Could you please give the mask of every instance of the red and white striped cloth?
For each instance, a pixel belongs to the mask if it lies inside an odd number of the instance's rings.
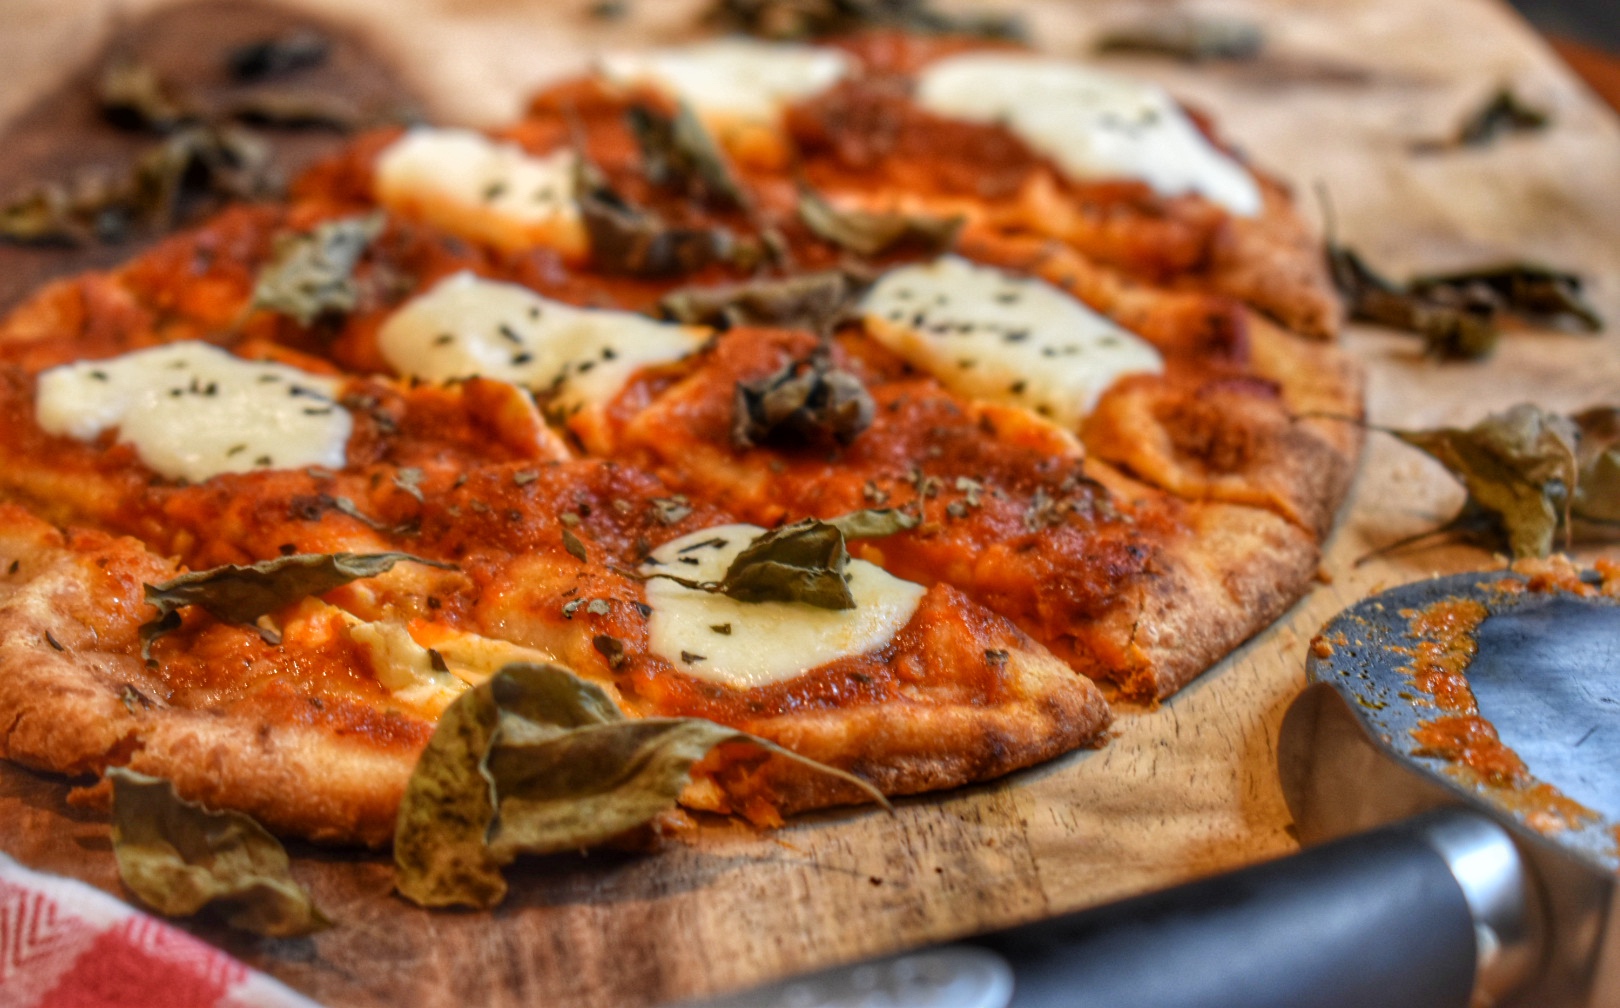
[[[320,1008],[312,1001],[207,944],[78,881],[35,872],[0,853],[0,1004],[7,1008]]]

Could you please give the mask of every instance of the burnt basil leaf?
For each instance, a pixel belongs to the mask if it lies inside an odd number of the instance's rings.
[[[275,188],[269,165],[269,148],[264,142],[243,131],[229,128],[197,126],[179,130],[138,158],[133,170],[129,198],[138,217],[157,228],[175,227],[186,208],[186,198],[192,194],[227,199],[253,199],[269,194]]]
[[[1100,53],[1122,53],[1159,55],[1190,62],[1252,60],[1259,56],[1264,46],[1264,33],[1257,23],[1242,18],[1170,13],[1115,28],[1105,33],[1096,43],[1095,50]]]
[[[680,102],[673,117],[645,105],[633,105],[627,111],[627,119],[641,152],[646,178],[655,185],[682,192],[691,197],[722,208],[743,208],[746,200],[717,146],[691,108]]]
[[[857,377],[834,367],[818,354],[807,361],[791,361],[775,374],[753,382],[738,382],[734,390],[732,441],[740,449],[767,444],[791,447],[820,447],[834,444],[848,445],[872,424],[876,408],[869,392]]]
[[[250,306],[286,315],[307,328],[323,315],[349,312],[357,305],[358,291],[353,274],[363,254],[384,227],[384,216],[380,212],[323,222],[305,234],[278,237],[271,261],[260,270]]]
[[[340,132],[350,132],[360,127],[366,118],[352,102],[338,95],[276,90],[258,89],[235,97],[221,107],[219,116],[251,125],[290,128],[320,128]]]
[[[288,857],[280,843],[251,817],[231,810],[213,812],[178,797],[170,782],[114,766],[105,773],[112,785],[112,842],[121,880],[141,901],[166,916],[186,916],[214,904],[230,926],[272,937],[295,937],[330,928],[331,922],[315,907],[308,893],[291,878]]]
[[[915,527],[921,522],[917,516],[899,509],[888,508],[860,510],[826,520],[840,530],[846,540],[851,540],[886,537]]]
[[[296,28],[282,34],[245,43],[230,50],[226,57],[226,68],[231,78],[240,83],[251,83],[321,65],[326,61],[331,49],[330,41],[317,31],[307,28]]]
[[[820,272],[709,288],[691,287],[672,292],[660,301],[659,310],[663,317],[691,325],[707,325],[725,328],[744,325],[807,329],[819,333],[828,332],[843,317],[849,306],[867,284],[843,269]]]
[[[1493,302],[1503,311],[1533,322],[1549,324],[1571,322],[1588,331],[1600,331],[1603,327],[1601,316],[1582,298],[1582,280],[1577,275],[1533,264],[1508,263],[1459,272],[1415,277],[1406,288],[1418,296],[1450,303],[1473,302]]]
[[[777,40],[802,40],[882,28],[897,29],[928,34],[966,34],[995,40],[1024,41],[1027,35],[1019,18],[997,13],[968,13],[948,14],[936,10],[925,0],[716,0],[703,19],[717,28]]]
[[[143,129],[166,133],[195,118],[169,91],[153,69],[126,52],[119,52],[110,58],[102,68],[97,85],[97,100],[103,116],[113,125],[126,129]]]
[[[1578,427],[1566,417],[1546,412],[1531,404],[1520,404],[1501,414],[1494,414],[1471,427],[1415,431],[1393,431],[1395,436],[1434,457],[1464,485],[1469,496],[1464,510],[1489,517],[1506,537],[1508,549],[1515,558],[1546,556],[1551,551],[1556,533],[1567,524],[1572,497],[1576,495],[1579,475],[1577,459]]]
[[[1427,354],[1446,359],[1478,359],[1493,353],[1499,336],[1497,302],[1460,289],[1445,297],[1416,292],[1396,284],[1372,270],[1354,250],[1330,244],[1327,255],[1335,284],[1345,299],[1351,318],[1423,336]]]
[[[893,249],[905,248],[929,257],[937,256],[952,248],[964,222],[962,217],[942,218],[902,213],[887,213],[858,210],[839,210],[808,187],[801,189],[798,205],[798,216],[814,234],[860,256],[873,257]]]
[[[755,539],[734,558],[719,584],[723,594],[743,602],[800,602],[827,609],[844,610],[855,608],[856,604],[849,589],[846,571],[849,558],[843,534],[836,525],[813,519],[807,519],[768,531]]]
[[[500,871],[520,854],[545,854],[584,849],[626,835],[674,806],[691,779],[691,768],[719,744],[745,742],[855,786],[886,807],[882,794],[860,778],[799,756],[763,739],[698,718],[625,718],[604,690],[556,664],[511,663],[447,708],[411,776],[400,807],[395,838],[396,888],[418,905],[494,907],[508,890]]]
[[[160,635],[180,626],[179,609],[197,605],[223,622],[247,625],[302,598],[319,595],[358,579],[377,576],[406,561],[443,569],[455,569],[454,565],[397,552],[370,553],[296,554],[244,566],[228,565],[184,574],[158,585],[145,585],[145,601],[156,609],[159,616],[141,627],[143,658],[150,660],[150,646]]]
[[[632,205],[613,190],[602,173],[581,156],[576,173],[577,200],[587,235],[593,265],[603,272],[640,277],[664,277],[690,274],[711,263],[730,259],[739,245],[725,227],[683,228],[671,226],[656,213]]]

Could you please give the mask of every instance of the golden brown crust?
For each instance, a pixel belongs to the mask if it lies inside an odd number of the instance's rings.
[[[1270,623],[1310,589],[1320,555],[1315,538],[1272,512],[1225,503],[1200,503],[1188,507],[1189,531],[1165,550],[1167,561],[1140,589],[1136,611],[1131,618],[1127,656],[1135,670],[1119,680],[1123,694],[1142,700],[1168,697]]]
[[[1264,197],[1264,209],[1254,218],[1233,217],[1224,238],[1215,244],[1209,270],[1211,288],[1243,300],[1295,332],[1319,340],[1332,341],[1337,337],[1344,310],[1332,283],[1321,244],[1302,219],[1282,184],[1256,171]]]

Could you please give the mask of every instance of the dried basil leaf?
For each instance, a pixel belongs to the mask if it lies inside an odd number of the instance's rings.
[[[1211,61],[1243,61],[1257,59],[1264,47],[1264,33],[1257,23],[1243,18],[1171,13],[1111,29],[1098,39],[1094,50],[1100,53],[1125,53],[1164,56],[1192,63]]]
[[[321,65],[328,59],[332,45],[324,35],[310,28],[296,28],[279,35],[257,40],[232,48],[226,56],[226,69],[231,78],[240,83],[252,83]]]
[[[658,303],[662,317],[692,325],[709,325],[721,328],[748,325],[807,329],[820,333],[829,332],[846,313],[848,307],[866,286],[865,282],[843,269],[716,287],[690,287],[671,292]]]
[[[934,10],[926,0],[717,0],[703,18],[707,23],[723,30],[744,33],[775,40],[802,40],[882,28],[899,29],[928,34],[963,34],[998,40],[1026,41],[1026,32],[1019,18],[997,13],[969,13],[949,14]]]
[[[729,230],[720,227],[698,228],[673,227],[654,212],[633,206],[613,190],[599,170],[581,156],[576,173],[577,200],[586,232],[593,266],[606,273],[642,277],[662,277],[686,275],[717,261],[728,261],[736,257],[739,244]]]
[[[691,108],[682,101],[672,117],[645,105],[632,105],[627,111],[627,120],[640,149],[646,178],[655,185],[679,191],[692,198],[723,208],[743,208],[746,200],[717,145]]]
[[[1465,118],[1459,127],[1453,142],[1454,146],[1485,146],[1504,133],[1541,130],[1551,124],[1550,113],[1522,101],[1510,87],[1502,87],[1474,112]]]
[[[262,309],[285,315],[308,327],[323,315],[349,312],[356,306],[359,294],[353,274],[366,249],[381,232],[385,222],[384,214],[376,212],[366,215],[326,221],[305,234],[278,237],[271,260],[261,269],[254,290],[250,309]]]
[[[859,510],[826,521],[838,529],[846,540],[853,540],[885,537],[916,527],[921,521],[916,515],[899,509],[888,508]]]
[[[1577,445],[1579,430],[1568,418],[1544,411],[1532,404],[1520,404],[1501,414],[1495,414],[1467,429],[1451,428],[1417,431],[1392,430],[1393,435],[1434,457],[1464,485],[1469,495],[1464,511],[1486,515],[1505,536],[1514,558],[1546,556],[1551,550],[1557,531],[1567,526],[1571,499],[1578,486]]]
[[[1444,358],[1474,359],[1490,355],[1497,343],[1501,320],[1510,316],[1543,325],[1571,323],[1590,332],[1602,328],[1602,319],[1581,297],[1582,281],[1576,275],[1531,264],[1512,263],[1451,273],[1417,277],[1401,286],[1374,272],[1353,250],[1329,244],[1328,259],[1332,275],[1349,308],[1351,317],[1423,335],[1428,353]]]
[[[365,118],[351,101],[337,95],[260,89],[234,97],[218,112],[220,117],[253,125],[289,128],[322,128],[340,132],[351,132],[363,125]]]
[[[740,449],[767,444],[794,447],[823,447],[831,444],[848,445],[873,423],[876,403],[857,376],[835,368],[819,353],[806,361],[791,361],[775,374],[753,382],[739,382],[735,385],[732,431],[732,443]]]
[[[812,518],[767,531],[755,539],[735,557],[719,583],[720,593],[742,602],[799,602],[835,611],[856,608],[845,571],[850,560],[842,531],[835,525]]]
[[[501,869],[521,854],[543,854],[582,849],[609,841],[646,824],[675,805],[691,778],[691,767],[721,743],[746,742],[852,784],[887,806],[882,794],[858,777],[807,759],[754,736],[697,718],[626,718],[602,689],[558,665],[516,663],[505,666],[489,681],[463,694],[446,710],[410,778],[400,808],[394,846],[397,890],[418,905],[494,907],[507,892]]]
[[[455,569],[454,565],[399,552],[364,554],[346,553],[328,554],[295,554],[245,566],[229,565],[188,573],[156,585],[145,584],[145,601],[157,610],[157,618],[141,626],[142,656],[150,661],[150,646],[158,637],[180,625],[179,610],[188,606],[199,606],[222,622],[251,625],[258,619],[305,597],[316,596],[359,579],[379,576],[400,562],[408,561],[442,569]]]
[[[1500,311],[1539,324],[1572,323],[1592,333],[1603,328],[1602,318],[1582,297],[1582,279],[1574,274],[1527,263],[1504,263],[1465,271],[1416,277],[1408,282],[1407,289],[1417,296],[1447,304],[1470,303],[1494,303]]]
[[[1596,522],[1620,523],[1620,409],[1613,407],[1595,407],[1576,414],[1570,418],[1579,432],[1577,455],[1578,478],[1571,502],[1572,517]]]
[[[964,222],[963,217],[941,218],[914,214],[873,212],[856,209],[840,211],[807,187],[801,189],[797,211],[800,218],[815,235],[861,256],[872,257],[902,246],[929,257],[939,256],[953,246]]]
[[[214,812],[179,798],[170,782],[114,766],[105,772],[112,785],[112,844],[122,881],[138,898],[166,916],[186,916],[215,903],[230,926],[272,937],[295,937],[330,928],[331,922],[315,907],[308,893],[291,878],[288,857],[280,843],[251,817],[231,810]]]
[[[195,118],[169,91],[153,69],[127,52],[120,52],[113,55],[102,68],[97,85],[97,100],[103,116],[113,125],[126,129],[145,129],[166,133]]]

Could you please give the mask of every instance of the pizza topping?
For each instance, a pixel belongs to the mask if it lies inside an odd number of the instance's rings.
[[[354,308],[359,294],[352,275],[366,249],[381,231],[385,220],[381,214],[373,214],[324,222],[307,234],[277,238],[274,258],[259,274],[252,297],[251,308],[274,311],[294,319],[306,328],[323,314],[348,312]]]
[[[731,441],[741,450],[760,444],[772,444],[789,447],[848,445],[872,423],[876,407],[870,394],[857,376],[833,367],[822,355],[807,361],[790,361],[777,373],[757,381],[736,383]]]
[[[869,333],[909,362],[936,377],[950,390],[975,399],[1023,407],[1069,428],[1075,427],[1115,381],[1128,374],[1163,372],[1162,359],[1153,347],[1059,289],[1035,278],[1020,277],[947,255],[931,263],[903,267],[884,275],[859,304]]]
[[[179,610],[188,606],[200,606],[220,621],[251,626],[259,619],[306,597],[317,596],[358,579],[374,577],[390,570],[399,562],[408,561],[446,570],[455,570],[454,565],[397,552],[368,554],[294,554],[245,566],[231,565],[187,573],[160,584],[145,586],[145,601],[157,610],[157,617],[140,628],[143,643],[142,656],[150,661],[150,646],[160,636],[180,626]]]
[[[842,657],[863,654],[885,645],[911,619],[925,588],[893,577],[871,563],[848,558],[843,532],[833,525],[811,520],[768,532],[754,525],[727,525],[695,532],[658,547],[642,570],[652,611],[648,626],[648,650],[693,676],[738,689],[781,682]],[[680,663],[681,652],[706,656],[701,664]],[[678,568],[684,577],[679,582],[660,572]],[[710,627],[729,624],[731,633],[717,635]]]
[[[715,261],[731,261],[738,264],[756,255],[747,242],[740,241],[724,227],[688,227],[671,225],[654,211],[630,205],[589,162],[581,161],[577,184],[579,206],[587,238],[592,267],[604,273],[648,277],[688,275]]]
[[[1109,74],[1064,61],[1017,54],[978,52],[949,57],[929,65],[918,76],[916,99],[925,108],[941,116],[1005,126],[1036,151],[1052,159],[1063,172],[1077,180],[1137,178],[1165,197],[1196,193],[1240,216],[1253,216],[1261,212],[1261,190],[1246,169],[1208,140],[1168,94],[1156,85]]]
[[[119,442],[131,445],[146,466],[168,478],[202,481],[223,473],[239,473],[265,468],[294,468],[313,464],[343,468],[353,417],[333,402],[344,382],[276,363],[244,360],[209,344],[186,341],[135,351],[115,358],[69,364],[47,370],[37,380],[36,422],[48,433],[89,442],[108,429],[117,428]]]
[[[829,331],[843,314],[864,283],[843,270],[833,270],[712,287],[688,287],[669,293],[659,303],[659,310],[665,317],[690,325],[710,325],[723,328],[745,325],[803,328],[819,333]]]
[[[1384,546],[1377,552],[1388,552],[1434,534],[1457,531],[1503,538],[1515,559],[1547,556],[1561,532],[1566,547],[1581,533],[1604,530],[1620,519],[1620,409],[1601,405],[1567,417],[1526,403],[1487,417],[1471,427],[1388,432],[1435,458],[1466,487],[1468,495],[1461,511],[1439,529]]]
[[[634,372],[645,366],[677,360],[696,350],[707,339],[707,330],[658,322],[630,312],[581,308],[542,297],[521,286],[482,279],[467,271],[448,277],[389,317],[379,332],[381,354],[399,374],[421,379],[443,381],[479,375],[509,381],[548,395],[554,411],[567,416],[585,407],[605,405],[624,387]],[[445,333],[454,338],[446,344],[438,341]]]
[[[723,29],[745,33],[771,39],[790,40],[851,34],[870,29],[897,29],[926,34],[944,33],[969,35],[998,40],[1023,40],[1027,33],[1018,17],[998,12],[975,11],[946,13],[935,9],[927,0],[716,0],[704,20]]]
[[[350,638],[366,650],[375,678],[401,703],[435,714],[439,713],[467,688],[467,682],[453,673],[441,649],[424,647],[415,640],[405,625],[395,621],[362,621],[344,612]]]
[[[171,782],[113,766],[105,772],[112,786],[112,844],[121,880],[144,904],[167,916],[192,915],[210,904],[218,904],[228,925],[258,934],[281,938],[308,935],[332,926],[290,874],[288,857],[280,843],[251,817],[231,810],[211,811],[177,796]]]
[[[938,255],[952,248],[964,221],[961,217],[941,218],[912,214],[836,208],[806,186],[801,191],[797,211],[800,219],[816,235],[860,256],[873,257],[897,248],[911,248],[926,256]]]
[[[626,718],[605,690],[554,664],[512,664],[463,696],[447,710],[415,767],[400,808],[394,848],[398,892],[419,905],[491,907],[502,901],[507,887],[500,870],[520,855],[580,850],[621,837],[672,809],[692,779],[692,767],[720,745],[739,742],[846,782],[887,807],[882,794],[861,778],[800,756],[763,739],[699,718]]]
[[[578,244],[579,213],[575,187],[577,155],[569,148],[534,157],[514,143],[493,141],[479,133],[460,129],[413,128],[379,155],[374,183],[380,203],[394,212],[417,213],[437,225],[465,237],[507,247],[524,247],[551,239],[569,249]]]
[[[853,59],[838,50],[799,45],[766,43],[729,37],[680,48],[606,55],[601,62],[601,72],[610,80],[625,86],[649,85],[669,93],[707,117],[773,123],[786,105],[826,90],[853,70]]]
[[[682,192],[691,198],[721,208],[738,208],[746,205],[746,198],[708,132],[689,106],[681,101],[672,117],[645,105],[632,105],[626,114],[641,152],[644,174],[652,184]]]

